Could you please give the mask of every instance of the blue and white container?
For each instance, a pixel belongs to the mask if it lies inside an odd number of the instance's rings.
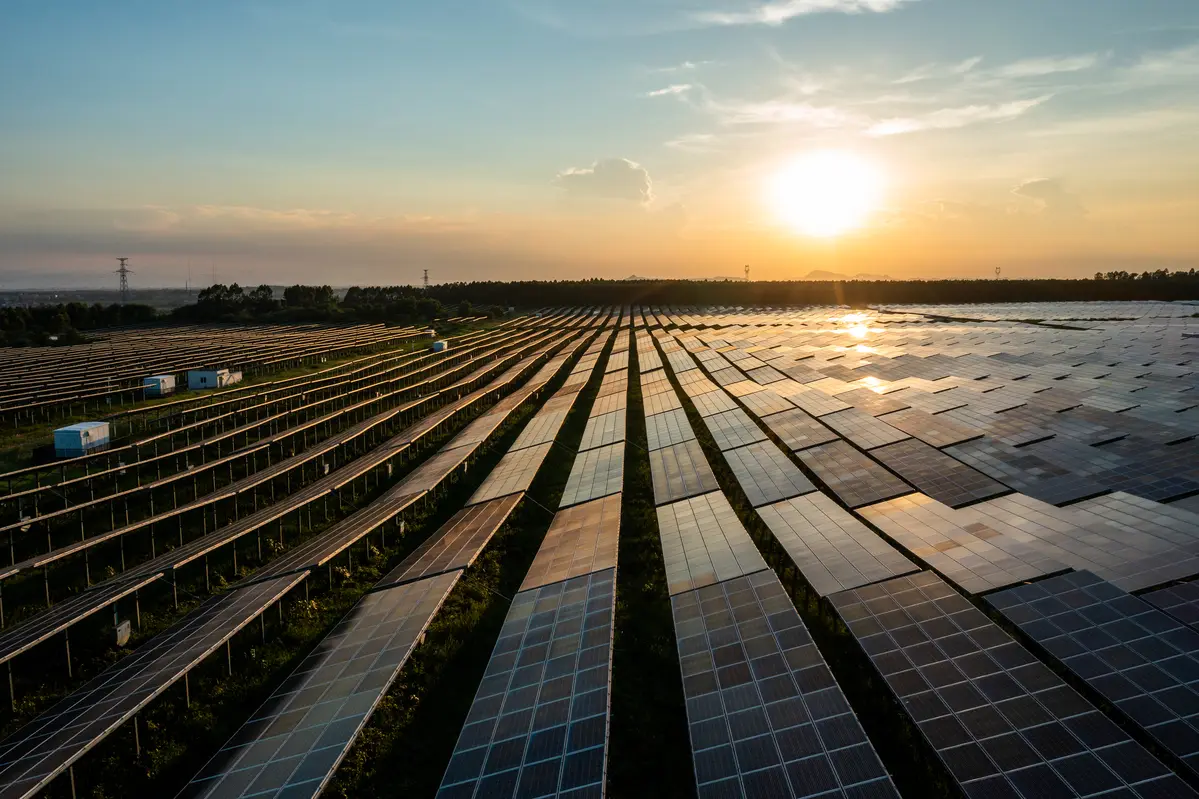
[[[54,430],[55,453],[57,457],[76,457],[108,448],[110,441],[110,426],[108,422],[101,421],[83,422]]]
[[[144,392],[144,396],[148,398],[153,398],[169,396],[174,393],[176,386],[175,375],[156,375],[147,377],[143,380]]]

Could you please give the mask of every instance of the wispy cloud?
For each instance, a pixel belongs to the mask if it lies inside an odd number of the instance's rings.
[[[898,85],[914,83],[941,77],[963,75],[973,70],[983,60],[981,56],[977,56],[952,64],[941,64],[935,63],[923,65],[893,81],[893,83]]]
[[[771,100],[756,102],[732,101],[718,101],[708,98],[705,102],[705,107],[727,125],[753,125],[802,123],[821,128],[835,128],[842,127],[853,121],[853,117],[842,109],[832,106],[820,106],[808,103],[783,100]]]
[[[1130,75],[1145,82],[1156,83],[1171,83],[1181,80],[1192,80],[1199,77],[1199,42],[1179,49],[1149,53],[1141,57],[1139,61],[1128,70]]]
[[[973,105],[961,107],[940,109],[924,115],[912,117],[899,117],[883,120],[871,126],[866,133],[872,136],[879,137],[897,135],[929,130],[943,130],[960,128],[979,123],[1005,121],[1017,118],[1050,99],[1052,95],[1047,94],[1036,98],[992,105]]]
[[[694,71],[702,67],[714,64],[716,62],[709,60],[693,61],[687,60],[678,64],[654,69],[651,71],[659,73],[674,73]]]
[[[692,84],[675,84],[662,88],[644,93],[642,96],[648,98],[680,95],[686,93],[694,88]]]
[[[1100,62],[1101,58],[1099,54],[1092,53],[1083,55],[1062,57],[1044,57],[1021,60],[1003,66],[995,70],[994,74],[1001,78],[1014,78],[1012,79],[1039,77],[1055,74],[1077,72],[1093,68]]]
[[[692,133],[679,136],[664,143],[666,147],[689,152],[706,152],[714,149],[717,143],[717,137],[711,133]]]
[[[795,17],[820,13],[847,13],[851,14],[868,12],[881,13],[891,11],[917,0],[780,0],[775,2],[757,4],[743,10],[701,12],[695,15],[696,20],[706,24],[721,25],[780,25]]]

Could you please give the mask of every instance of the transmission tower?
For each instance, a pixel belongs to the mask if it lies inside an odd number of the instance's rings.
[[[750,281],[750,266],[745,264],[744,269],[745,281],[748,282]]]
[[[423,269],[423,286],[426,293],[429,287],[429,278],[428,269]]]
[[[121,266],[114,272],[119,275],[120,304],[126,304],[128,301],[129,288],[128,277],[132,272],[127,266],[128,257],[116,257]]]

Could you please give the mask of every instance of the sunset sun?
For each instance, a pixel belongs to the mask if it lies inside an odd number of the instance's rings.
[[[775,210],[783,221],[798,232],[812,237],[832,238],[862,226],[881,199],[883,180],[877,168],[866,160],[847,152],[829,150],[813,152],[801,156],[787,165],[774,177],[772,199]]]

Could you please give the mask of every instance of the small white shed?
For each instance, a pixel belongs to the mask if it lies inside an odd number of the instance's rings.
[[[241,382],[243,372],[226,369],[202,369],[200,370],[188,370],[187,377],[189,390],[201,390],[225,387]]]
[[[54,433],[55,453],[57,457],[77,457],[92,452],[107,448],[110,442],[110,426],[108,422],[100,421],[83,422],[56,429]]]
[[[155,375],[147,377],[143,380],[144,392],[145,397],[149,398],[158,397],[164,397],[173,394],[176,388],[176,381],[174,375]]]

